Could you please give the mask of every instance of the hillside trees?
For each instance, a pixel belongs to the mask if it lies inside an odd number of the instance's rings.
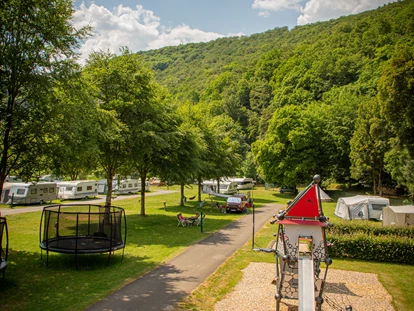
[[[412,46],[400,45],[395,48],[395,52],[392,58],[384,70],[378,86],[378,97],[382,113],[392,133],[393,138],[390,140],[392,149],[385,155],[386,167],[398,184],[407,186],[411,193],[414,193],[414,177],[412,173],[414,158],[414,127],[413,123],[414,117],[414,49]]]
[[[350,156],[352,162],[351,171],[351,175],[354,179],[372,182],[374,186],[374,194],[379,188],[379,195],[382,195],[382,187],[385,168],[384,158],[385,154],[389,149],[388,143],[390,136],[385,120],[381,117],[378,102],[374,100],[361,103],[359,107],[355,132],[350,142],[351,148]]]
[[[73,67],[71,60],[75,57],[75,50],[79,45],[80,41],[88,34],[89,28],[74,29],[70,22],[73,13],[72,2],[68,0],[58,0],[53,2],[38,0],[25,1],[15,0],[9,0],[0,2],[0,130],[1,134],[0,159],[0,188],[2,189],[5,178],[12,170],[18,171],[26,169],[30,170],[29,165],[35,166],[36,162],[45,152],[45,133],[50,130],[50,121],[54,107],[50,101],[53,84],[64,74],[71,71]]]
[[[262,144],[269,140],[275,128],[270,129],[275,114],[280,115],[286,106],[298,106],[298,119],[310,118],[310,106],[321,115],[315,117],[320,124],[320,132],[328,142],[325,146],[313,151],[322,153],[318,156],[328,161],[323,168],[324,178],[341,182],[350,180],[351,171],[351,140],[358,120],[357,136],[361,136],[362,124],[369,125],[371,131],[365,131],[364,137],[369,140],[373,149],[377,143],[386,145],[393,150],[381,149],[382,157],[390,156],[389,161],[384,159],[383,174],[392,169],[400,177],[402,172],[395,166],[398,151],[405,160],[412,141],[409,137],[412,132],[410,108],[412,96],[409,85],[414,34],[413,20],[414,1],[395,2],[374,10],[329,21],[296,27],[292,29],[278,28],[247,37],[224,38],[201,44],[185,45],[141,53],[154,65],[158,62],[168,63],[168,67],[155,73],[159,82],[170,88],[171,93],[179,98],[191,98],[193,103],[208,106],[212,116],[229,116],[242,127],[245,142],[251,143],[260,138],[258,144]],[[364,140],[358,142],[354,137],[353,176],[364,182],[373,182],[373,174],[362,173],[362,158],[369,160],[371,149],[355,147]],[[366,115],[358,117],[358,108],[374,101],[380,104],[382,113],[371,119]],[[279,150],[291,150],[290,140],[278,142],[285,146]],[[380,131],[385,126],[393,132],[389,137]],[[292,170],[292,176],[296,166],[292,164],[277,169]],[[408,174],[398,183],[407,185]],[[301,129],[306,133],[313,133],[305,126]],[[267,144],[270,155],[274,146]],[[303,119],[297,125],[303,127]],[[308,158],[308,154],[304,152],[304,158]],[[273,165],[280,165],[273,161]]]

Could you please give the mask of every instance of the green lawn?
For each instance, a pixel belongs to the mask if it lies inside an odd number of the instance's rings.
[[[113,201],[113,205],[122,206],[126,209],[128,233],[124,259],[121,261],[121,251],[117,251],[107,267],[107,254],[78,256],[78,271],[76,269],[73,255],[49,253],[49,266],[45,267],[45,252],[42,261],[40,257],[39,238],[39,228],[41,212],[36,212],[7,216],[9,231],[10,261],[4,282],[0,282],[0,306],[1,311],[38,310],[82,310],[102,298],[148,271],[172,258],[187,247],[228,224],[238,218],[241,214],[225,214],[219,213],[207,196],[203,195],[207,202],[201,210],[198,202],[190,199],[183,208],[179,206],[179,193],[157,196],[146,197],[146,217],[139,216],[139,199],[124,199],[120,197]],[[219,274],[212,275],[191,297],[186,305],[195,305],[195,310],[212,310],[213,304],[234,286],[241,277],[241,270],[251,261],[266,261],[271,262],[275,259],[269,254],[251,252],[251,240],[222,266]],[[409,306],[414,305],[413,296],[409,290],[414,286],[413,267],[396,265],[335,260],[332,268],[371,272],[376,270],[388,291],[393,295],[397,311],[410,310]],[[285,204],[287,200],[292,199],[291,195],[281,195],[274,191],[259,188],[253,192],[256,207],[268,203]],[[181,212],[187,217],[198,211],[207,214],[203,234],[199,227],[182,228],[177,226],[176,213]],[[265,225],[254,241],[259,245],[265,247],[272,238],[275,226]],[[333,215],[335,203],[324,204],[325,212],[333,222],[338,221]],[[192,197],[197,193],[195,188],[186,190],[186,197]],[[164,211],[164,200],[167,207]]]

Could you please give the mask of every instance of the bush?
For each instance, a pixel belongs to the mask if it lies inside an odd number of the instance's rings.
[[[414,264],[414,242],[413,238],[414,234],[414,228],[409,226],[381,227],[373,225],[368,222],[350,222],[345,224],[339,224],[327,230],[327,240],[334,244],[329,250],[330,257],[343,258],[349,258],[375,261]]]

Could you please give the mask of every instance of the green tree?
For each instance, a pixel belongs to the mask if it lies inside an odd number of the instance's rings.
[[[98,117],[100,128],[97,136],[98,154],[98,160],[105,172],[108,186],[108,192],[106,198],[106,205],[111,205],[112,184],[113,178],[116,172],[126,165],[130,165],[131,161],[130,146],[130,136],[137,122],[142,122],[137,120],[139,109],[146,108],[154,96],[151,82],[152,76],[151,71],[140,63],[138,55],[132,55],[126,48],[120,57],[106,52],[98,52],[91,54],[84,71],[85,77],[89,83],[92,94],[100,110]],[[142,180],[142,186],[145,187],[145,180]],[[147,120],[142,120],[143,124]]]
[[[0,131],[1,135],[0,156],[0,189],[2,189],[5,176],[18,166],[23,158],[28,159],[30,153],[31,161],[41,157],[44,150],[38,146],[44,146],[44,131],[49,125],[48,118],[54,107],[49,101],[53,84],[63,74],[71,70],[76,49],[81,41],[88,33],[88,27],[77,30],[70,23],[73,11],[71,0],[58,0],[53,2],[41,0],[22,1],[18,0],[7,0],[0,3],[0,111]]]
[[[378,85],[378,96],[382,112],[393,132],[398,138],[400,143],[407,148],[413,158],[414,158],[414,103],[414,48],[406,45],[397,45],[394,54],[388,65],[384,67],[383,74]]]
[[[387,128],[385,120],[381,117],[378,102],[374,100],[371,100],[366,102],[362,102],[358,110],[358,117],[354,134],[350,141],[351,149],[350,155],[351,161],[351,175],[354,179],[361,180],[370,183],[372,182],[374,186],[374,193],[379,189],[379,195],[382,195],[382,189],[385,167],[384,157],[389,148],[389,142],[390,134]]]
[[[329,154],[326,150],[332,148],[332,140],[329,134],[326,130],[326,126],[323,122],[323,116],[321,111],[325,108],[317,105],[311,105],[306,110],[294,105],[289,105],[276,110],[270,122],[268,131],[264,139],[256,141],[252,146],[252,150],[255,156],[258,166],[259,173],[266,182],[291,185],[304,182],[317,173],[323,176],[329,166]]]
[[[96,155],[98,154],[96,138],[99,134],[98,130],[99,126],[97,115],[98,111],[97,106],[89,95],[88,86],[83,80],[81,74],[75,74],[55,86],[52,100],[55,106],[55,111],[53,131],[47,134],[49,139],[47,157],[49,160],[49,167],[51,172],[58,176],[69,176],[70,180],[76,180],[81,174],[86,175],[97,168]]]

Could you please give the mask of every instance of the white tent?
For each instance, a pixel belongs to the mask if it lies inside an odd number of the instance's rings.
[[[404,206],[388,206],[383,209],[383,226],[394,225],[414,225],[414,205],[406,205]]]
[[[335,211],[335,215],[340,218],[349,220],[352,219],[374,219],[378,220],[381,219],[382,213],[383,208],[389,205],[389,199],[381,197],[376,196],[356,195],[358,196],[340,198],[338,199]]]
[[[320,188],[319,187],[320,193],[320,198],[322,202],[329,202],[333,201],[326,192],[325,192]]]

